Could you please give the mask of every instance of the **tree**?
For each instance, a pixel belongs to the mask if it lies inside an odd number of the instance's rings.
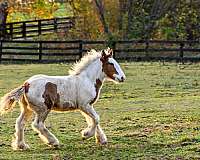
[[[28,19],[33,19],[52,18],[56,9],[60,6],[70,12],[76,17],[76,28],[70,32],[72,37],[78,39],[106,39],[110,40],[117,39],[183,39],[194,40],[200,38],[200,27],[199,23],[200,19],[200,0],[126,0],[50,0],[20,0],[27,3],[25,6],[16,5],[17,1],[11,0],[7,0],[9,8],[1,11],[1,24],[5,23],[6,19],[10,21],[20,21]],[[16,19],[17,13],[21,16],[22,18]],[[5,28],[3,24],[0,28]],[[35,3],[27,4],[30,2],[34,2]],[[4,0],[0,0],[0,2],[4,2]]]
[[[6,2],[2,2],[0,5],[0,39],[4,39],[6,36],[7,31],[6,30],[6,22],[8,14],[8,3]]]
[[[173,0],[175,1],[167,0],[154,0],[152,1],[144,2],[144,9],[146,16],[144,16],[145,21],[144,22],[143,36],[141,36],[145,39],[149,39],[153,37],[153,35],[152,35],[156,29],[158,23],[160,19],[161,19],[170,11],[171,11],[175,10],[179,0]]]
[[[94,0],[94,1],[97,11],[100,21],[104,29],[104,33],[105,33],[109,36],[107,37],[111,36],[111,32],[110,31],[107,23],[105,19],[105,11],[102,0]]]

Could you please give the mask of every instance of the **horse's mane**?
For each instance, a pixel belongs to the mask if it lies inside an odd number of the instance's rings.
[[[92,50],[82,57],[81,60],[80,60],[74,64],[70,70],[69,69],[69,74],[72,75],[77,75],[79,74],[93,62],[97,59],[100,58],[101,54],[101,52],[97,52],[96,50],[92,49]]]

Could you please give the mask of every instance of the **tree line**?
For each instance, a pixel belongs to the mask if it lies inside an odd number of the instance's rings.
[[[1,0],[0,11],[0,26],[4,23],[12,21],[11,16],[12,15],[19,12],[28,15],[33,19],[46,18],[53,18],[55,12],[62,8],[62,15],[57,14],[57,16],[69,15],[72,16],[77,17],[76,25],[76,29],[71,31],[72,37],[74,38],[89,39],[110,39],[108,40],[117,39],[127,40],[134,39],[156,39],[179,40],[198,40],[200,36],[200,0],[126,0],[30,0],[32,1],[22,0],[15,1],[11,0]]]

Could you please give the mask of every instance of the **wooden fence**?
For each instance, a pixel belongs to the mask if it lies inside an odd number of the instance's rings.
[[[123,41],[113,41],[112,43],[105,41],[92,41],[84,40],[62,41],[34,41],[6,40],[2,40],[0,43],[0,62],[10,61],[11,62],[19,62],[17,61],[26,62],[48,63],[55,62],[64,62],[75,61],[81,58],[85,53],[91,49],[95,49],[99,50],[104,49],[109,45],[111,45],[114,51],[114,57],[119,60],[144,61],[154,61],[160,60],[169,61],[173,60],[178,61],[200,61],[200,46],[199,41],[163,41],[155,40],[145,41],[141,40]]]
[[[64,30],[62,29],[68,30],[72,28],[75,24],[74,20],[76,20],[72,17],[65,17],[63,18],[44,19],[38,20],[25,21],[19,22],[8,23],[7,22],[6,27],[1,27],[3,28],[1,29],[6,28],[6,32],[4,31],[1,32],[7,34],[5,35],[1,35],[10,39],[16,39],[30,37],[38,36],[38,35],[51,33],[55,31]],[[3,38],[1,37],[0,37],[1,40]]]

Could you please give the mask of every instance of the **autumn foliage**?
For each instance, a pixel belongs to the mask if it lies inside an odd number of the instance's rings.
[[[16,0],[18,1],[8,0],[9,6],[9,14],[6,22],[20,21],[34,19],[43,19],[56,17],[71,16],[76,17],[76,29],[71,31],[71,37],[75,36],[84,39],[179,39],[194,40],[199,39],[200,35],[199,25],[200,9],[200,2],[195,0],[154,0],[145,1],[137,0],[28,0]]]

